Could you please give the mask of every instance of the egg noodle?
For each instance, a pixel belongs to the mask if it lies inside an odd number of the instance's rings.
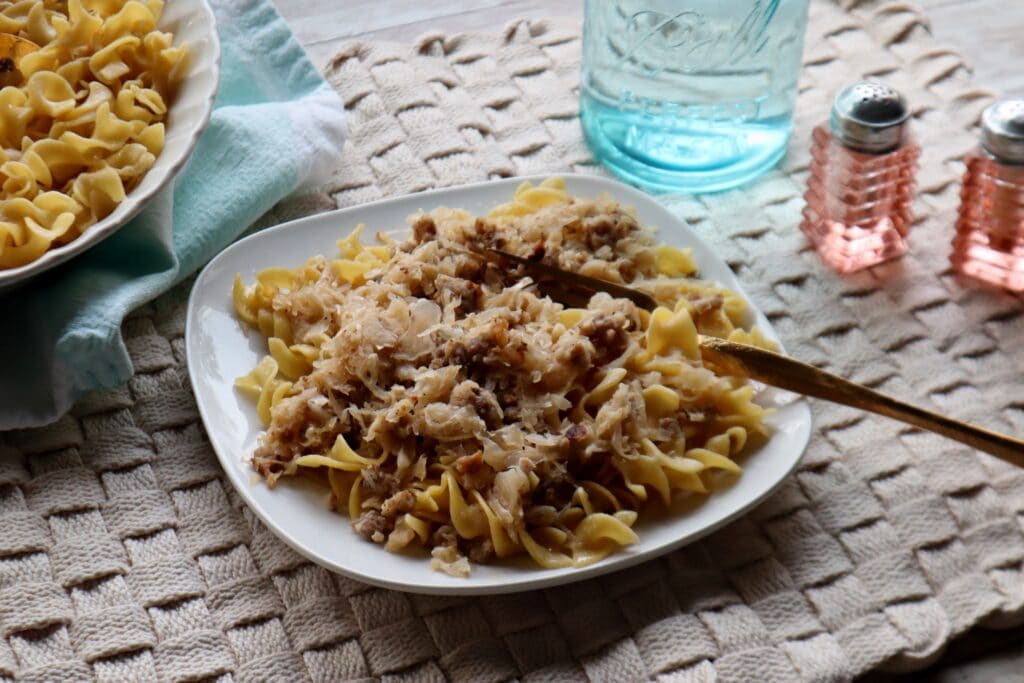
[[[163,148],[168,99],[188,60],[185,45],[172,46],[173,35],[155,29],[163,8],[163,0],[24,0],[0,3],[0,33],[19,36],[39,45],[39,49],[20,56],[16,70],[7,69],[0,95],[0,268],[12,268],[34,261],[52,247],[68,243],[111,212],[148,171]]]
[[[583,566],[638,540],[632,526],[650,498],[668,504],[678,492],[708,493],[718,478],[716,471],[741,472],[735,460],[752,435],[766,434],[765,410],[753,402],[754,387],[701,362],[698,333],[772,347],[758,329],[745,330],[746,304],[736,293],[697,279],[691,251],[656,245],[632,212],[605,195],[594,199],[568,196],[562,179],[552,178],[536,186],[522,184],[511,201],[478,218],[463,210],[442,208],[410,218],[413,236],[400,244],[379,233],[382,245],[365,247],[360,241],[362,226],[339,242],[340,258],[315,257],[299,268],[266,268],[248,286],[236,277],[233,295],[238,318],[267,338],[269,354],[235,385],[253,400],[265,428],[252,463],[272,486],[282,476],[310,470],[325,473],[334,508],[349,515],[358,534],[391,550],[420,545],[432,549],[432,566],[455,575],[468,575],[470,564],[525,553],[543,567]],[[520,269],[478,255],[484,247],[495,247],[565,269],[645,289],[662,305],[652,313],[601,292],[577,309],[550,300]]]

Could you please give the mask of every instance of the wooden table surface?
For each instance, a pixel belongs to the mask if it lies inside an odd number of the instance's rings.
[[[344,41],[358,39],[410,42],[426,31],[460,32],[474,30],[493,30],[519,17],[582,16],[582,0],[340,0],[273,0],[317,65],[322,66]],[[1001,96],[1024,96],[1024,0],[916,0],[930,19],[935,39],[959,51],[973,67],[975,82]],[[1024,683],[1024,628],[994,634],[982,631],[967,635],[952,645],[943,660],[927,671],[903,677],[870,674],[864,683],[901,683],[910,680],[938,683]]]

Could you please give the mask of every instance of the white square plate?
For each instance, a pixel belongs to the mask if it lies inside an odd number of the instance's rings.
[[[186,346],[191,381],[208,435],[228,478],[246,502],[275,534],[303,555],[328,568],[367,583],[407,591],[436,594],[485,594],[521,591],[575,581],[635,565],[700,538],[744,513],[774,491],[795,467],[809,441],[811,415],[805,400],[780,404],[770,419],[774,435],[743,459],[744,472],[733,484],[674,514],[646,520],[643,514],[635,525],[640,542],[585,568],[544,569],[523,561],[475,566],[469,578],[456,578],[430,569],[427,555],[394,554],[355,535],[347,518],[327,509],[328,489],[301,477],[284,480],[273,490],[267,488],[248,462],[261,429],[253,404],[233,388],[235,378],[249,372],[266,353],[265,340],[256,332],[243,329],[234,314],[230,288],[236,273],[251,282],[257,271],[270,266],[297,267],[315,254],[334,255],[337,241],[360,223],[366,223],[368,234],[403,227],[408,215],[442,206],[465,208],[479,216],[495,205],[508,201],[520,182],[537,178],[510,179],[420,193],[309,217],[271,228],[239,241],[218,255],[198,277],[190,298],[187,315]],[[564,175],[570,194],[590,197],[606,191],[624,204],[634,206],[643,225],[659,226],[658,240],[678,247],[692,247],[703,277],[737,291],[742,289],[727,265],[680,220],[646,194],[617,182],[592,176]],[[775,336],[765,316],[755,309],[754,319],[769,336]]]

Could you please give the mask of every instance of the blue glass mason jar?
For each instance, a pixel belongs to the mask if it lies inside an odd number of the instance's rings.
[[[715,192],[737,186],[767,171],[783,156],[791,129],[809,0],[586,0],[581,85],[581,116],[584,133],[596,157],[623,179],[651,191]]]

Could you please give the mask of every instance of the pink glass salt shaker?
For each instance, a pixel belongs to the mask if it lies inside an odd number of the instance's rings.
[[[951,261],[956,271],[987,284],[1004,288],[1017,293],[1024,292],[1024,100],[1005,100],[989,106],[982,114],[981,148],[967,158]]]
[[[876,83],[862,82],[847,87],[835,97],[829,124],[816,127],[812,135],[810,173],[801,228],[824,261],[840,272],[849,273],[902,255],[907,251],[906,237],[911,225],[915,177],[920,149],[908,131],[909,110],[903,97],[893,88]]]

